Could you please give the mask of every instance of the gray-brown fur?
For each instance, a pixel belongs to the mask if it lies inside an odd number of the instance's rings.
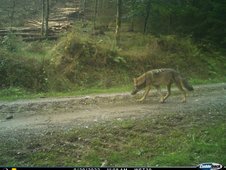
[[[183,87],[192,92],[193,88],[184,77],[183,79],[180,74],[175,70],[170,68],[163,68],[161,69],[157,69],[151,70],[134,79],[134,88],[131,94],[133,95],[135,94],[142,89],[146,87],[145,92],[141,99],[138,101],[143,101],[147,96],[150,90],[151,86],[154,86],[157,90],[160,96],[160,102],[164,103],[166,99],[170,96],[171,92],[171,86],[174,82],[183,95],[183,102],[186,102],[186,92],[183,88]],[[160,86],[165,85],[167,88],[167,94],[164,96],[163,97],[161,91]]]

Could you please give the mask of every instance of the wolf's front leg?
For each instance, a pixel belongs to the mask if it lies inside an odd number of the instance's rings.
[[[167,87],[167,94],[164,96],[163,101],[164,103],[165,101],[171,94],[171,84],[168,84]]]
[[[185,103],[186,103],[186,92],[183,96],[182,101],[180,102]]]
[[[145,90],[144,95],[143,94],[142,98],[141,98],[137,101],[141,102],[144,101],[147,96],[149,92],[151,87],[149,86],[147,86]]]

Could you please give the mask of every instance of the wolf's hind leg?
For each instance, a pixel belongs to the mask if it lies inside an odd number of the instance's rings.
[[[160,102],[163,103],[164,103],[164,98],[162,94],[160,86],[156,86],[158,85],[155,86],[160,97]]]
[[[181,83],[176,83],[176,85],[181,92],[182,92],[183,96],[182,102],[185,103],[186,101],[186,92],[183,88]]]
[[[164,102],[171,94],[171,83],[167,85],[167,94],[164,96],[163,101]]]
[[[148,94],[151,88],[150,86],[147,86],[145,90],[144,95],[143,94],[142,99],[141,97],[138,101],[142,102],[143,101],[144,101]]]

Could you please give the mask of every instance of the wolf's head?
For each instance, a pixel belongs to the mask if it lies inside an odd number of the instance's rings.
[[[135,78],[133,79],[134,83],[134,88],[131,93],[131,95],[134,95],[138,92],[144,88],[145,88],[146,84],[146,77],[147,76],[143,75],[137,78]]]

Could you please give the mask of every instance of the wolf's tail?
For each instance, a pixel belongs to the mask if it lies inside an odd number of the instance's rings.
[[[189,91],[193,91],[194,89],[188,82],[186,79],[182,78],[181,80],[184,87]]]

